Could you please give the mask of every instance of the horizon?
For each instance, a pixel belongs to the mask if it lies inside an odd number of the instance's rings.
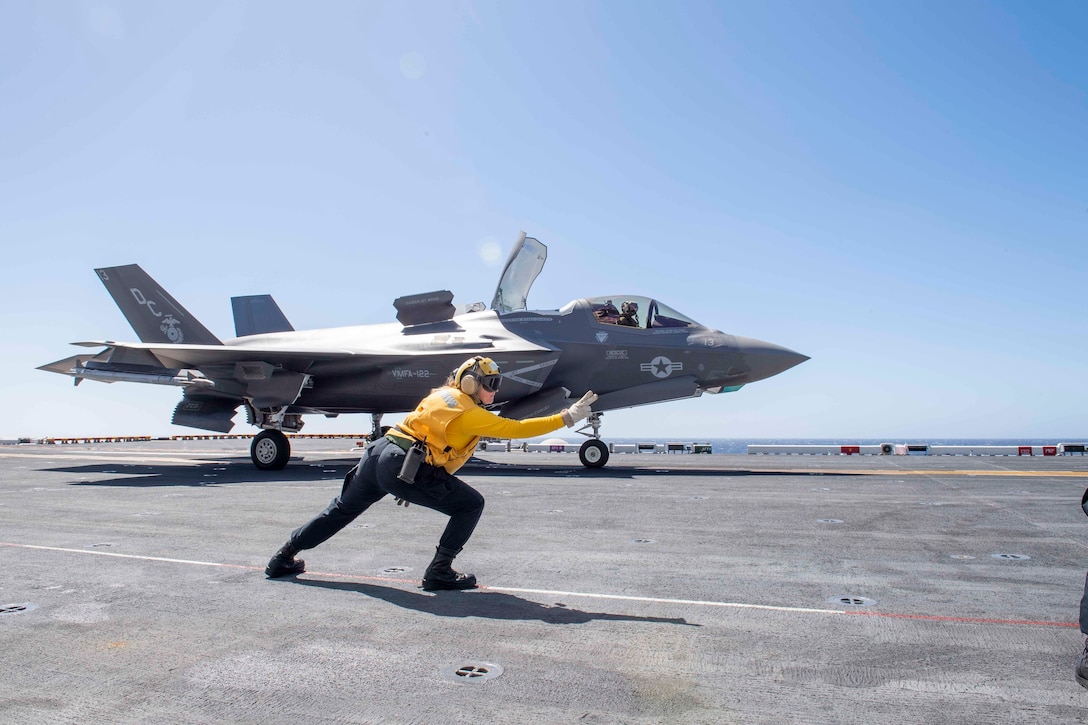
[[[1019,443],[1039,445],[1067,443],[1076,444],[1088,442],[1088,436],[1078,436],[948,437],[920,436],[892,437],[862,437],[846,436],[824,437],[744,436],[734,437],[694,436],[601,436],[604,442],[681,441],[698,443],[712,441],[747,441],[828,444],[879,444],[883,443],[904,444],[939,443],[947,446],[959,441],[980,445],[987,442],[998,443]],[[109,442],[131,439],[137,442],[188,439],[226,440],[251,438],[258,430],[227,433],[202,432],[176,433],[159,436],[143,434],[113,434],[33,437],[27,436],[0,438],[0,443],[24,442],[37,444],[52,441],[82,441],[77,445],[86,445],[85,441],[98,440]],[[303,433],[286,433],[288,438],[326,438],[333,440],[363,439],[369,437],[369,433],[355,432],[329,433]],[[498,439],[522,442],[535,443],[556,439],[561,439],[568,443],[579,443],[587,439],[571,433],[557,435],[560,431],[549,434],[522,439]]]

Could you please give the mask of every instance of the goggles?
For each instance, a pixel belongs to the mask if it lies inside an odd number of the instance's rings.
[[[482,377],[480,380],[480,384],[481,388],[490,392],[498,392],[502,379],[501,375],[488,375]]]

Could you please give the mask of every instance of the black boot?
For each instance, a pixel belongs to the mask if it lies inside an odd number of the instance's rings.
[[[268,578],[275,578],[303,573],[306,569],[304,560],[294,558],[299,551],[288,542],[276,552],[267,565],[265,573]]]
[[[477,587],[475,575],[456,572],[451,566],[453,560],[460,551],[448,549],[438,546],[436,550],[436,555],[426,570],[422,582],[422,588],[427,591],[444,590],[462,590]]]

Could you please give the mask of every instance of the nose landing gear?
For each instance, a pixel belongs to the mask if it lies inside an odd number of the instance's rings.
[[[609,450],[607,444],[600,440],[599,428],[600,429],[602,413],[592,412],[587,419],[587,424],[581,428],[577,432],[590,437],[590,439],[584,442],[579,449],[579,460],[586,468],[600,468],[607,464],[609,456]],[[592,433],[585,432],[586,428],[592,428]]]
[[[579,458],[584,467],[591,468],[598,468],[602,467],[607,463],[609,456],[608,446],[603,441],[596,439],[591,439],[584,442],[579,450]]]

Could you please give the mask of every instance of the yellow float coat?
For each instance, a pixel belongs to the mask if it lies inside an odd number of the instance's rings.
[[[508,438],[528,438],[549,433],[564,426],[561,414],[522,420],[503,418],[480,407],[472,397],[455,388],[443,387],[433,391],[390,433],[404,438],[406,434],[417,440],[425,441],[427,449],[427,463],[442,467],[452,475],[471,457],[481,437]]]

